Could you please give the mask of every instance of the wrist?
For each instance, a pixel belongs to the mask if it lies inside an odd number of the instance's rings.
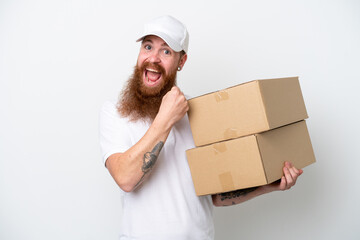
[[[170,121],[167,121],[158,116],[156,116],[152,124],[153,128],[156,130],[165,134],[167,134],[169,133],[171,129],[173,124],[172,125]]]
[[[266,185],[258,187],[259,195],[266,194],[274,191],[274,189],[272,189],[269,185]]]

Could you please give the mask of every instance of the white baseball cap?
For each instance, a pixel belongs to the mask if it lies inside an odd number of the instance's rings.
[[[188,52],[189,36],[186,26],[179,21],[173,17],[167,15],[158,17],[147,22],[144,26],[144,32],[142,36],[136,42],[142,41],[146,36],[150,35],[154,35],[159,37],[163,39],[169,46],[172,49],[176,52],[179,52],[183,50],[187,53]]]

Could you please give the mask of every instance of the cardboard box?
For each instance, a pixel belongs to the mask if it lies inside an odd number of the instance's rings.
[[[295,167],[300,169],[310,164],[315,162],[315,158],[305,121],[295,123],[262,133],[247,136],[187,150],[186,153],[197,196],[218,193],[268,184],[281,178],[283,174],[282,170],[285,161],[291,161]]]
[[[193,98],[188,101],[189,105],[188,115],[194,140],[196,146],[200,146],[265,131],[308,118],[299,82],[298,77],[292,77],[290,78],[284,78],[252,81],[219,91]]]

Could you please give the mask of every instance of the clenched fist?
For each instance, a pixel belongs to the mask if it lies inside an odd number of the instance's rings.
[[[188,103],[184,95],[180,90],[178,87],[174,86],[168,93],[166,93],[162,100],[162,102],[160,106],[159,111],[156,117],[156,120],[160,121],[168,127],[170,128],[185,115],[189,108]]]

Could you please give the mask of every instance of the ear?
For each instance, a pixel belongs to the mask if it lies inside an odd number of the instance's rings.
[[[178,67],[180,67],[182,69],[187,59],[187,54],[185,54],[181,56],[179,62]]]

